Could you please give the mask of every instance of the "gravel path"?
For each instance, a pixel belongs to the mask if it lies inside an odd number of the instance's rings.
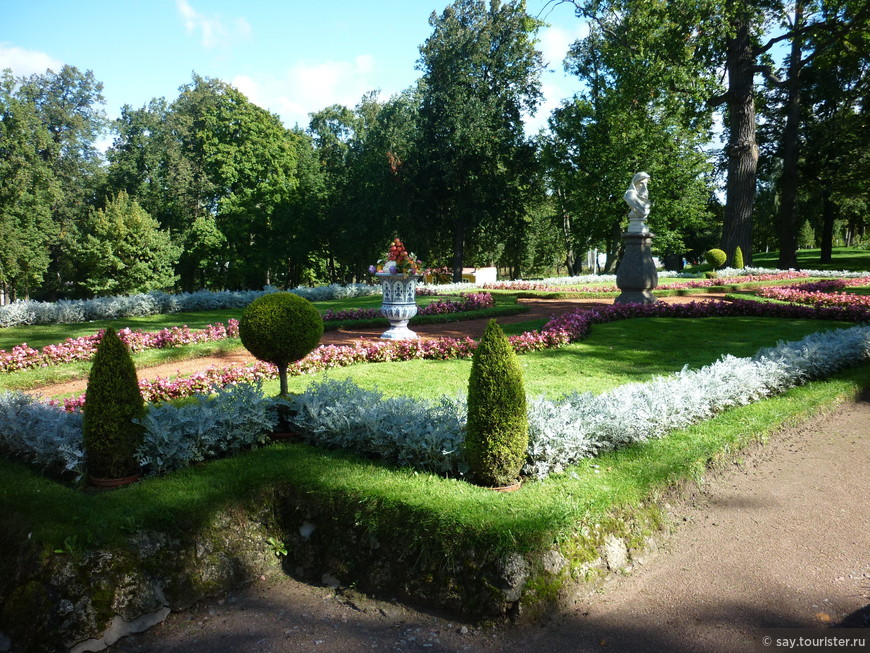
[[[734,652],[755,650],[766,627],[820,627],[867,624],[870,613],[870,517],[867,510],[867,489],[870,484],[870,391],[862,402],[845,404],[829,414],[775,435],[767,445],[746,453],[741,463],[707,481],[702,492],[672,507],[676,527],[661,549],[626,576],[614,579],[599,592],[578,602],[571,610],[538,625],[486,629],[344,591],[308,586],[282,576],[259,580],[244,590],[171,616],[150,631],[122,639],[109,650],[119,653],[192,653],[409,651],[531,653],[606,651]]]

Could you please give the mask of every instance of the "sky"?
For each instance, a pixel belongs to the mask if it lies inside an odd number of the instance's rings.
[[[66,64],[92,71],[96,79],[104,84],[105,110],[109,118],[117,118],[124,104],[139,108],[154,98],[177,99],[180,87],[190,82],[194,72],[200,76],[220,79],[238,88],[253,102],[279,116],[287,127],[308,127],[308,114],[337,103],[353,108],[368,91],[379,90],[383,100],[410,87],[422,73],[416,68],[420,47],[432,32],[428,20],[433,11],[440,14],[450,0],[333,0],[317,2],[297,0],[43,0],[0,0],[0,70],[10,67],[16,76],[56,71]],[[527,11],[550,24],[537,34],[548,70],[542,76],[544,102],[535,115],[527,117],[526,131],[533,134],[544,126],[551,111],[580,88],[577,79],[563,73],[562,61],[571,43],[586,34],[584,23],[575,16],[572,5],[551,0],[527,0]]]

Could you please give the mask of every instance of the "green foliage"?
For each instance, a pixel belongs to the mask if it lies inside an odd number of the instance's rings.
[[[139,470],[134,456],[143,439],[144,428],[132,421],[143,416],[145,411],[144,402],[139,389],[135,367],[127,348],[112,328],[108,328],[103,335],[93,361],[86,391],[86,402],[83,412],[83,441],[89,474],[101,478],[119,478],[131,475]]]
[[[535,34],[541,23],[527,14],[524,1],[487,3],[482,0],[456,0],[439,15],[431,14],[432,34],[420,48],[421,100],[419,111],[418,185],[422,192],[424,230],[436,234],[442,243],[452,244],[452,268],[457,282],[468,253],[477,255],[484,265],[495,254],[485,241],[495,235],[501,245],[509,240],[508,235],[525,231],[525,212],[533,196],[538,168],[533,145],[525,137],[522,113],[533,113],[541,100],[542,55],[535,47]]]
[[[252,302],[244,311],[239,324],[239,332],[243,345],[258,359],[270,362],[278,367],[281,379],[281,394],[287,394],[287,367],[290,363],[301,359],[317,346],[323,333],[323,321],[319,312],[310,301],[291,293],[271,293],[260,297]]]
[[[490,320],[473,358],[469,381],[467,430],[464,453],[474,479],[483,485],[492,486],[506,485],[515,481],[524,463],[528,444],[528,426],[526,408],[526,399],[521,366],[505,335],[495,320]]]
[[[159,223],[122,190],[117,196],[110,199],[105,208],[92,211],[79,228],[71,231],[67,238],[69,250],[76,265],[78,284],[88,295],[120,295],[170,289],[177,279],[173,272],[173,267],[181,252],[180,248],[173,244],[169,232],[159,229]]]
[[[733,268],[742,270],[745,267],[744,262],[742,250],[739,245],[737,246],[734,254],[732,265]]]
[[[720,249],[715,248],[708,250],[705,254],[705,259],[712,268],[716,270],[724,266],[727,259],[726,253]]]
[[[51,134],[41,120],[35,106],[16,95],[16,81],[7,69],[0,77],[0,232],[3,244],[0,248],[0,289],[4,289],[13,299],[19,293],[25,296],[40,286],[49,265],[50,245],[57,239],[58,229],[52,218],[52,207],[60,198],[60,186],[54,171],[41,155],[51,147]]]

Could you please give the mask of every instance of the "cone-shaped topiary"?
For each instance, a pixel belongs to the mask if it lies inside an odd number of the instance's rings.
[[[239,334],[244,346],[257,358],[274,364],[279,370],[281,395],[287,395],[287,368],[290,363],[301,359],[317,346],[323,333],[323,321],[319,312],[311,302],[295,294],[284,292],[265,294],[253,301],[245,310],[239,322]]]
[[[525,392],[521,367],[514,351],[495,319],[489,322],[474,354],[469,382],[467,430],[464,448],[465,455],[475,481],[486,486],[508,485],[516,480],[525,461],[528,444],[528,427]]]
[[[705,260],[712,266],[714,270],[721,268],[725,263],[727,259],[726,253],[720,249],[711,249],[705,253]]]
[[[144,437],[144,428],[132,420],[143,416],[145,412],[144,401],[139,388],[136,370],[128,349],[110,326],[103,334],[94,357],[89,376],[83,412],[83,442],[89,475],[98,478],[122,478],[136,474],[140,468],[134,456]]]
[[[745,267],[743,255],[741,248],[738,245],[735,250],[733,258],[732,267],[736,269],[744,269]]]

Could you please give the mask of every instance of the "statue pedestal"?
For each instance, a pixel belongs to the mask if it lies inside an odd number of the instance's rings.
[[[627,232],[622,235],[625,247],[624,255],[616,272],[616,285],[623,292],[613,301],[617,304],[637,303],[650,304],[657,302],[651,291],[656,288],[658,280],[656,268],[651,255],[651,241],[654,236],[651,232],[641,233],[635,233]]]

